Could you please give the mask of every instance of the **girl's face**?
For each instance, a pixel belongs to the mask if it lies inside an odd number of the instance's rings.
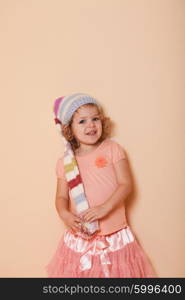
[[[75,112],[73,117],[72,126],[71,124],[72,131],[75,137],[80,144],[92,145],[97,143],[99,140],[102,134],[102,123],[100,118],[100,114],[98,110],[97,106],[85,105],[83,105]]]

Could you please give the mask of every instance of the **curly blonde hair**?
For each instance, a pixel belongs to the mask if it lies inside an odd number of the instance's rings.
[[[82,106],[96,106],[99,112],[101,121],[102,123],[102,134],[99,141],[101,141],[100,142],[109,137],[110,137],[111,133],[111,128],[112,126],[110,118],[106,116],[102,108],[99,108],[99,107],[95,105],[97,104],[89,103]],[[80,145],[73,134],[71,126],[73,121],[73,117],[69,123],[70,124],[65,125],[61,124],[61,133],[66,139],[71,144],[73,151],[77,149]]]

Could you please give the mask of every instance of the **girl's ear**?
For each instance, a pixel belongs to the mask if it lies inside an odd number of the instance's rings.
[[[72,130],[70,125],[62,125],[62,131],[66,139],[70,141],[73,139],[74,139],[74,134],[73,136]]]

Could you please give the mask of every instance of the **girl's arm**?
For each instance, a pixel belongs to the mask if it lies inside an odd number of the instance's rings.
[[[67,183],[64,179],[60,178],[57,178],[57,183],[56,194],[55,203],[56,209],[60,218],[62,219],[66,226],[68,226],[71,230],[75,231],[79,230],[79,228],[80,218],[73,214],[69,211],[69,191]]]
[[[56,209],[60,218],[62,218],[64,213],[67,211],[69,211],[69,199],[67,182],[62,178],[57,178],[57,185],[56,192],[55,203]]]
[[[115,208],[121,204],[121,202],[125,201],[125,200],[131,192],[132,190],[132,184],[131,175],[128,162],[127,159],[121,159],[116,163],[114,164],[118,186],[114,192],[109,199],[102,204],[97,206],[93,208],[88,209],[84,215],[85,222],[86,221],[90,221],[88,222],[94,221],[100,219],[104,217],[108,214]]]

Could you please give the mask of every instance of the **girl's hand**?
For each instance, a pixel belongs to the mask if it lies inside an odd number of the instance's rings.
[[[76,215],[68,211],[64,211],[66,212],[63,212],[61,218],[62,216],[62,219],[67,227],[74,232],[76,232],[80,230],[81,226],[81,222],[80,218]]]
[[[83,218],[85,222],[92,222],[96,220],[100,219],[106,216],[111,210],[111,206],[107,203],[103,203],[102,205],[99,205],[95,207],[91,208],[87,210],[86,211],[83,215]]]

